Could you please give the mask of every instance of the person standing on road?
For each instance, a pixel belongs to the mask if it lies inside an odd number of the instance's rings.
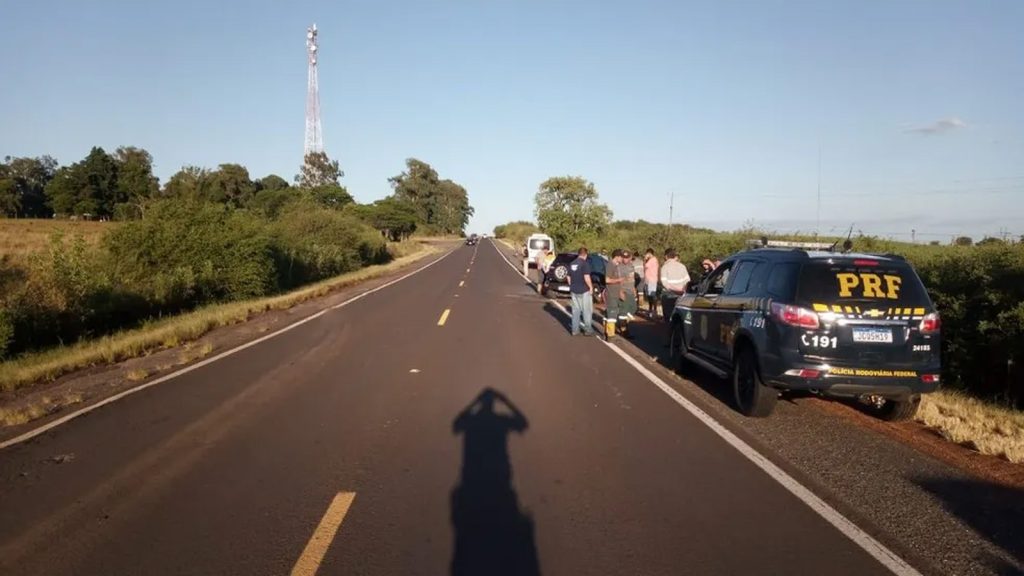
[[[569,282],[570,286],[572,319],[571,324],[571,336],[577,336],[581,334],[591,337],[594,333],[591,327],[593,313],[593,284],[591,276],[591,269],[587,259],[588,251],[586,247],[581,247],[578,251],[578,257],[569,266]]]
[[[624,279],[621,273],[622,253],[621,249],[615,249],[612,253],[612,257],[606,268],[605,315],[605,335],[608,340],[617,334],[617,324],[621,309],[622,291]]]
[[[679,296],[685,293],[687,286],[690,282],[690,276],[686,267],[678,259],[678,255],[674,249],[670,248],[666,252],[666,262],[661,266],[660,279],[664,291],[661,299],[663,316],[667,322],[670,318],[671,312]]]
[[[649,317],[653,319],[656,312],[656,304],[660,275],[660,264],[652,248],[648,248],[645,252],[643,261],[644,289],[644,293],[647,304]]]
[[[624,280],[622,284],[621,301],[617,326],[619,333],[628,338],[629,337],[628,326],[637,311],[637,285],[635,281],[636,275],[632,257],[632,253],[628,250],[624,250],[622,254],[622,263],[619,265],[620,269],[620,274]]]
[[[542,294],[547,270],[546,265],[548,249],[543,247],[537,254],[535,258],[535,266],[537,273],[537,292]]]
[[[633,250],[631,253],[630,263],[633,269],[634,289],[636,296],[637,308],[641,307],[641,298],[645,292],[644,285],[644,274],[643,263],[638,250]]]

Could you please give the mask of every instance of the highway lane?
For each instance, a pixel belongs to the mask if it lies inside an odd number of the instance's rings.
[[[537,298],[488,244],[463,248],[421,273],[269,341],[131,397],[0,454],[0,574],[288,574],[299,565],[320,574],[747,574],[887,574],[879,563],[668,398],[597,339],[569,338],[562,314]],[[317,531],[339,493],[350,502],[334,533]],[[327,542],[310,542],[315,532],[327,535]]]

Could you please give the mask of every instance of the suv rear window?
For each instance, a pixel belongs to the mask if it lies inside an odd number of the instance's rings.
[[[920,307],[931,304],[925,288],[916,274],[909,265],[897,262],[878,261],[865,259],[864,262],[877,262],[877,265],[866,265],[856,260],[849,260],[834,262],[813,262],[803,265],[798,286],[798,299],[804,302],[832,304],[857,302],[877,304],[886,304]]]
[[[530,241],[529,249],[535,250],[550,249],[550,241],[542,239],[534,239]]]
[[[797,274],[800,264],[795,262],[775,264],[772,268],[767,283],[767,290],[770,295],[786,300],[792,300],[794,297]]]

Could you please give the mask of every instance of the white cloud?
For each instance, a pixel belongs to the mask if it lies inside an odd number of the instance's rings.
[[[968,128],[968,123],[957,117],[947,117],[928,124],[905,128],[903,132],[928,136],[938,135],[951,132],[960,129]]]

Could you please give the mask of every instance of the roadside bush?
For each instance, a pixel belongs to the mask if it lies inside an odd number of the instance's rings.
[[[0,360],[5,359],[9,344],[13,343],[14,335],[14,325],[10,313],[5,308],[0,308]]]
[[[272,233],[277,253],[278,284],[283,288],[296,286],[354,270],[367,265],[382,263],[390,259],[385,240],[377,231],[357,218],[339,211],[323,208],[309,202],[298,202],[288,206],[272,226]]]
[[[54,234],[46,250],[26,258],[19,283],[8,283],[8,288],[0,299],[0,306],[6,308],[7,321],[14,335],[7,344],[8,353],[15,353],[29,348],[51,345],[77,339],[80,335],[105,331],[109,323],[109,308],[97,306],[97,294],[110,290],[109,279],[100,267],[97,252],[79,236],[69,241],[61,234]]]
[[[507,240],[513,244],[513,246],[520,247],[524,244],[527,237],[534,233],[540,232],[540,229],[532,223],[524,221],[518,221],[496,226],[493,230],[495,237]]]
[[[943,359],[945,384],[983,397],[1000,399],[1009,404],[1024,408],[1024,375],[1019,366],[1024,356],[1024,245],[990,244],[937,248],[911,246],[902,250],[918,271],[943,317]]]
[[[174,200],[154,203],[148,209],[145,219],[129,222],[109,234],[102,243],[109,255],[108,265],[112,275],[120,283],[162,310],[172,312],[209,302],[233,300],[262,296],[273,292],[277,287],[273,244],[264,219],[250,213],[207,202]]]

